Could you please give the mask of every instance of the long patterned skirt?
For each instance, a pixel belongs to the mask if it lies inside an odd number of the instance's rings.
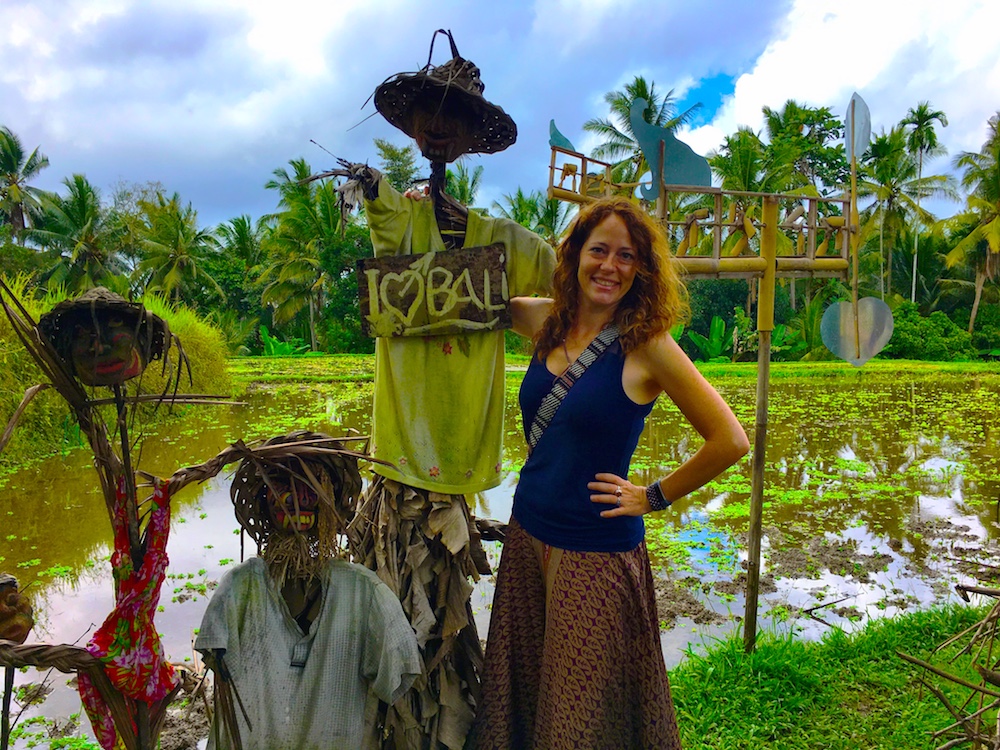
[[[652,575],[644,542],[626,553],[577,552],[547,548],[529,535],[512,519],[503,549],[486,650],[481,703],[468,747],[486,750],[533,748],[556,750],[646,748],[667,749],[680,748],[680,740],[659,639]]]

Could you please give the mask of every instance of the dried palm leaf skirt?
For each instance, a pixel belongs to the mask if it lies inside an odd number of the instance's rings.
[[[505,541],[491,617],[482,688],[482,702],[469,746],[484,749],[545,748],[549,750],[575,749],[680,748],[680,741],[659,639],[652,576],[644,543],[626,553],[579,552],[545,549],[512,519]]]
[[[412,689],[391,707],[381,706],[377,722],[383,729],[383,747],[395,750],[462,750],[479,699],[479,672],[482,666],[482,651],[471,609],[472,582],[489,570],[479,536],[464,497],[428,492],[377,475],[363,498],[357,518],[359,544],[355,551],[356,559],[371,568],[396,593],[417,637],[424,672]]]

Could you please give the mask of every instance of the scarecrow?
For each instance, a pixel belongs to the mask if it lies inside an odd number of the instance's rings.
[[[132,468],[130,426],[135,424],[136,411],[143,402],[202,403],[218,397],[177,394],[182,367],[188,364],[183,350],[165,321],[144,308],[100,287],[59,304],[36,323],[0,280],[0,300],[14,330],[49,381],[29,388],[0,441],[1,451],[26,406],[39,391],[52,386],[67,401],[91,447],[114,534],[113,566],[116,606],[84,649],[72,646],[21,645],[0,641],[0,662],[8,666],[40,666],[78,673],[79,690],[99,743],[108,750],[120,743],[129,750],[151,750],[155,745],[166,707],[179,688],[179,679],[165,659],[153,621],[167,564],[166,546],[170,521],[170,493],[177,488],[150,476],[153,494],[140,504],[137,500],[136,472]],[[148,364],[160,359],[165,384],[162,393],[142,393],[142,377]],[[110,388],[112,398],[100,398],[89,388]],[[176,363],[168,357],[171,347],[177,351]]]
[[[377,338],[372,451],[380,460],[356,521],[361,543],[360,556],[397,594],[418,638],[424,670],[416,690],[386,711],[386,735],[396,747],[461,748],[474,715],[483,653],[472,615],[470,581],[490,572],[465,495],[493,488],[501,481],[504,396],[504,330],[458,321],[450,331],[399,331]],[[445,256],[447,250],[500,248],[506,297],[547,293],[554,266],[554,252],[542,239],[514,222],[490,217],[467,209],[445,193],[446,165],[465,154],[499,152],[515,142],[517,128],[508,114],[484,98],[479,69],[459,54],[451,33],[441,30],[451,41],[452,59],[437,67],[429,63],[416,73],[400,73],[383,82],[374,93],[375,108],[392,124],[415,139],[423,155],[431,161],[429,196],[417,200],[398,193],[376,169],[341,161],[343,168],[316,177],[339,175],[350,179],[339,189],[348,203],[364,202],[376,260],[409,255],[430,261]],[[466,278],[458,267],[447,278]]]
[[[251,450],[239,442],[214,460],[221,463],[241,458],[230,489],[239,525],[256,543],[259,554],[226,573],[210,601],[194,645],[216,675],[216,712],[208,748],[346,748],[378,747],[376,720],[378,699],[392,705],[419,676],[420,664],[414,635],[393,592],[367,568],[347,561],[346,539],[362,484],[356,460],[364,455],[344,450],[343,443],[321,434],[298,432],[272,439]],[[234,711],[233,694],[242,712]]]
[[[18,581],[14,576],[0,573],[0,641],[6,641],[18,644],[23,644],[34,625],[31,606],[18,587]],[[4,670],[4,685],[2,709],[0,716],[0,750],[7,750],[9,746],[10,732],[10,707],[14,689],[14,670],[12,666],[6,666]]]

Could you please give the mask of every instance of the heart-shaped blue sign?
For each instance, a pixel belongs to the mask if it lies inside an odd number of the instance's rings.
[[[833,304],[825,311],[821,323],[821,335],[823,343],[834,355],[859,367],[883,349],[890,339],[893,331],[893,320],[890,308],[882,301],[872,296],[858,300],[857,328],[855,324],[854,306],[851,302],[845,301]]]

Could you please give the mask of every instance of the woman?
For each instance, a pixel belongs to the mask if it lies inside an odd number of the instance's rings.
[[[515,331],[534,340],[537,348],[521,387],[520,400],[530,453],[520,477],[499,571],[484,668],[483,697],[470,745],[480,748],[673,748],[681,746],[659,639],[652,575],[644,542],[643,516],[697,489],[742,457],[748,450],[747,436],[728,406],[700,374],[672,338],[668,329],[686,310],[684,290],[668,257],[663,231],[646,213],[626,199],[609,197],[583,208],[559,248],[553,299],[518,298],[511,301]],[[694,454],[670,474],[645,488],[628,481],[628,466],[646,418],[659,394],[665,392],[706,441]],[[580,376],[577,357],[611,341]],[[565,395],[553,410],[549,393],[561,379]],[[566,391],[564,382],[579,376]]]

